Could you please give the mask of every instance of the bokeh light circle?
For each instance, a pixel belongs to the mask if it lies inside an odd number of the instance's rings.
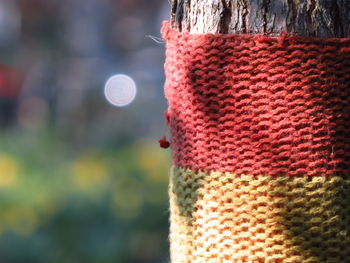
[[[126,75],[122,74],[118,74],[113,76],[108,79],[105,85],[104,92],[106,98],[108,102],[115,106],[120,107],[126,106],[128,105],[135,99],[136,95],[136,85],[133,79],[130,77]]]

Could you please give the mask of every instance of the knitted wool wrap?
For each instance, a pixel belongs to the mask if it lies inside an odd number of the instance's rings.
[[[288,262],[292,263],[350,262],[350,39],[336,39],[306,38],[284,35],[274,38],[256,35],[214,34],[190,34],[171,29],[169,23],[164,22],[161,34],[166,41],[165,84],[165,95],[168,101],[168,121],[172,135],[171,144],[173,155],[169,192],[170,198],[170,250],[172,263],[193,262],[199,263],[218,262]]]

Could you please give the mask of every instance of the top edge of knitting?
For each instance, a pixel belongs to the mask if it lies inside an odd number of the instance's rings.
[[[242,40],[248,40],[263,42],[268,42],[275,43],[286,40],[290,42],[296,41],[301,43],[305,43],[332,44],[341,44],[350,45],[350,38],[330,38],[312,37],[308,37],[300,36],[293,34],[289,34],[283,31],[280,36],[270,36],[259,34],[238,34],[230,33],[226,34],[220,33],[207,33],[201,34],[186,32],[181,32],[177,29],[171,27],[170,21],[166,20],[162,22],[161,35],[165,41],[177,41],[186,40],[215,39],[219,39],[227,41]]]

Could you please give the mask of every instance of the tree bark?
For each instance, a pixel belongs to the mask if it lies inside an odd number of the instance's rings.
[[[302,36],[329,37],[350,37],[350,0],[191,0],[172,0],[171,21],[173,27],[177,28],[181,31],[187,31],[193,33],[228,33],[263,34],[271,36],[280,35],[281,31]]]

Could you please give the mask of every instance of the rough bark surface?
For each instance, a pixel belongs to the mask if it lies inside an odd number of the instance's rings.
[[[187,31],[193,33],[241,33],[274,35],[278,35],[282,32],[286,32],[303,36],[330,37],[350,37],[350,0],[172,0],[171,18],[172,26],[182,31]]]

